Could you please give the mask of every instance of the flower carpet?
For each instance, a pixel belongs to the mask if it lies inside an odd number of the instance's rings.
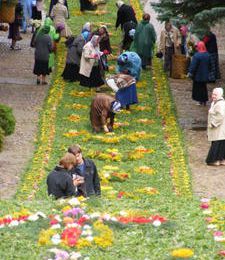
[[[152,73],[148,70],[142,72],[141,79],[137,85],[139,104],[132,106],[130,111],[124,110],[116,116],[114,132],[109,134],[92,134],[89,118],[89,106],[96,91],[83,88],[77,83],[67,83],[63,81],[61,75],[65,62],[66,50],[62,41],[58,46],[57,65],[43,109],[40,115],[39,132],[36,141],[36,151],[22,179],[14,200],[1,201],[0,228],[1,235],[0,254],[1,259],[115,259],[148,259],[152,260],[183,259],[219,259],[225,256],[223,244],[224,240],[224,212],[225,204],[216,200],[203,200],[199,207],[199,201],[192,193],[190,173],[187,164],[182,133],[177,123],[173,101],[171,97],[168,82],[159,60],[154,59]],[[102,195],[98,198],[75,198],[56,201],[46,195],[46,177],[70,145],[80,143],[84,156],[93,159],[97,166],[101,181]],[[113,28],[116,17],[115,1],[107,1],[107,11],[80,14],[78,1],[68,2],[72,15],[69,22],[74,34],[78,34],[83,24],[88,21],[92,22],[95,28],[101,24],[107,24],[113,49],[113,55],[110,60],[111,74],[115,68],[115,58],[117,54],[121,33]],[[138,20],[142,17],[142,9],[138,0],[131,0],[130,4],[134,7]],[[107,93],[111,93],[109,89],[104,88]]]

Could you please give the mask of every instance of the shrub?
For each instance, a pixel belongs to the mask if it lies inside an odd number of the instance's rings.
[[[6,106],[7,105],[0,104],[0,127],[4,132],[5,135],[9,135],[13,133],[15,129],[15,118],[10,107]]]
[[[2,150],[4,138],[4,132],[2,128],[0,126],[0,152]]]

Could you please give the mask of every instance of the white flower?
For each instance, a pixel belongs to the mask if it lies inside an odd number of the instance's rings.
[[[15,220],[14,220],[7,226],[11,227],[20,225],[19,224],[19,221]]]
[[[214,236],[214,240],[217,242],[225,242],[225,237],[219,236]]]
[[[76,198],[73,198],[68,201],[68,202],[71,206],[75,206],[80,205],[80,201]]]
[[[152,225],[155,227],[159,227],[161,225],[161,221],[160,220],[157,220],[153,221]]]
[[[127,216],[129,214],[125,211],[120,211],[119,215],[120,214],[122,216]]]
[[[216,229],[217,227],[218,226],[214,224],[211,224],[207,225],[207,228],[210,229]]]
[[[208,215],[212,214],[212,210],[205,209],[207,210],[202,211],[203,214]]]
[[[79,252],[72,252],[70,255],[70,259],[72,260],[76,260],[80,258],[81,258],[81,253]]]
[[[103,217],[104,220],[109,221],[111,218],[112,217],[108,214],[104,214]]]
[[[90,218],[99,218],[101,214],[99,212],[95,212],[91,214],[90,213]]]
[[[51,240],[54,245],[59,245],[57,244],[61,243],[61,239],[59,234],[56,234],[52,236]]]
[[[28,218],[29,221],[37,221],[39,218],[40,217],[36,214],[32,214],[34,215],[30,215]]]
[[[90,242],[92,242],[94,238],[92,238],[94,237],[90,235],[86,237],[86,240]]]
[[[210,202],[210,199],[206,198],[202,198],[200,201],[203,203],[207,203]]]
[[[117,222],[118,221],[116,217],[112,217],[111,220],[112,221]]]
[[[65,225],[69,228],[76,227],[77,228],[78,227],[79,229],[80,225],[76,223],[72,223],[70,224]]]
[[[91,226],[86,224],[83,226],[83,229],[91,229]]]
[[[2,224],[1,223],[0,228],[4,228],[6,226]]]
[[[59,222],[62,222],[62,220],[60,216],[59,215],[55,215],[54,218],[56,220]]]
[[[61,225],[59,224],[53,224],[55,225],[51,225],[51,229],[60,229],[61,227]]]

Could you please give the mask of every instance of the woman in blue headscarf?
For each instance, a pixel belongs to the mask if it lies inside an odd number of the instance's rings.
[[[119,72],[118,76],[122,79],[132,83],[128,87],[120,88],[116,93],[116,99],[121,102],[122,107],[126,107],[127,111],[128,110],[130,105],[138,103],[137,93],[136,88],[136,81],[139,79],[141,70],[141,60],[139,56],[134,52],[125,52],[119,56],[117,62],[117,71]],[[129,76],[132,78],[128,78],[124,77],[124,74]]]
[[[71,37],[66,41],[66,45],[68,49],[67,52],[66,65],[62,74],[64,80],[71,81],[71,82],[78,81],[80,80],[80,76],[79,72],[80,68],[80,61],[82,53],[83,47],[87,42],[89,37],[89,33],[90,32],[86,31],[82,33],[78,37],[74,38],[75,37]]]

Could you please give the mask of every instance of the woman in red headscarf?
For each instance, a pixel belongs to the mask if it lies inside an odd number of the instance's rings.
[[[200,105],[205,105],[208,100],[207,81],[208,83],[210,68],[210,58],[209,53],[208,53],[204,42],[200,41],[197,45],[197,51],[193,56],[189,70],[189,75],[192,79],[193,80],[192,99],[198,102],[197,104]]]

